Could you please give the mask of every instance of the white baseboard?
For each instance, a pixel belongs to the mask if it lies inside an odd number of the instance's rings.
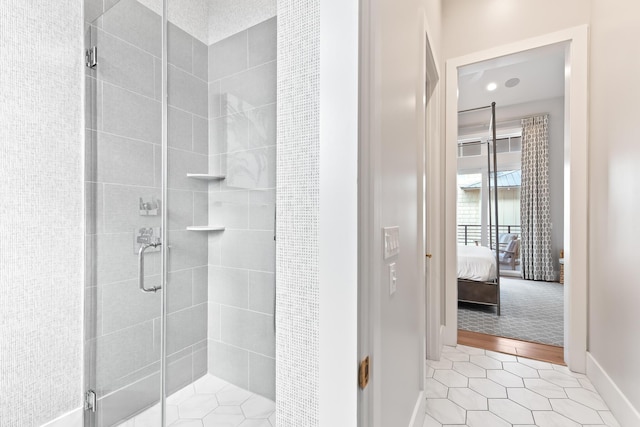
[[[593,356],[591,353],[587,352],[587,376],[611,410],[616,419],[622,427],[631,427],[640,426],[640,413],[631,403],[611,378]]]
[[[53,420],[43,425],[42,427],[83,427],[83,408],[78,408]]]
[[[425,396],[424,391],[420,391],[409,425],[409,427],[423,427],[424,421],[426,417],[426,400]]]

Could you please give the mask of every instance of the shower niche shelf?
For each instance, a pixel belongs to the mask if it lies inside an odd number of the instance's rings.
[[[202,226],[188,226],[186,229],[189,231],[225,231],[226,227],[222,226],[214,225],[206,225]]]
[[[187,173],[187,177],[189,178],[201,180],[212,181],[218,181],[223,180],[227,177],[224,175],[207,174],[191,173]]]

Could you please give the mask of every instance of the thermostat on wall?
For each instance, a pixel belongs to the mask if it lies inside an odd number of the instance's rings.
[[[392,227],[387,227],[383,228],[384,232],[384,260],[388,259],[399,254],[399,243],[400,245],[399,236],[399,226],[394,226]]]

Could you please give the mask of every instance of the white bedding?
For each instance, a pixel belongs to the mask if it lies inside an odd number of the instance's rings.
[[[489,281],[495,279],[497,270],[496,263],[496,257],[495,252],[486,247],[480,246],[467,246],[459,245],[457,257],[458,271],[458,278],[477,281]]]

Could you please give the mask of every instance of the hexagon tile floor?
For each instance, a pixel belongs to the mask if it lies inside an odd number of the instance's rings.
[[[569,427],[603,426],[620,427],[604,402],[586,376],[571,372],[567,367],[470,347],[459,345],[455,347],[445,347],[440,361],[427,361],[426,374],[426,419],[423,427],[467,426],[472,427],[510,427],[514,426]]]
[[[167,426],[174,427],[275,427],[275,403],[268,399],[235,386],[212,375],[208,374],[193,383],[173,394],[167,398]],[[156,405],[148,410],[120,425],[120,427],[155,427],[159,426],[160,412],[160,405]]]

